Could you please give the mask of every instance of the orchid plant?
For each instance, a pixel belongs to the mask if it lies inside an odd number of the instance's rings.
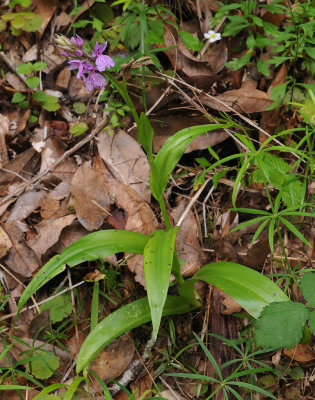
[[[83,39],[78,35],[69,39],[61,35],[56,35],[56,41],[57,45],[61,50],[59,54],[68,58],[69,70],[78,70],[77,75],[76,75],[78,79],[82,78],[88,91],[91,91],[95,88],[104,89],[106,84],[106,79],[103,75],[99,73],[111,68],[114,67],[115,63],[111,57],[103,54],[107,46],[107,42],[100,44],[97,41],[94,48],[90,54],[83,47],[84,43]]]
[[[77,78],[83,79],[88,90],[95,88],[103,89],[106,83],[106,78],[114,85],[129,107],[139,130],[138,141],[146,152],[150,166],[150,187],[152,194],[159,203],[166,228],[157,230],[150,236],[136,232],[110,229],[91,233],[81,238],[45,264],[29,284],[21,296],[18,306],[18,313],[32,295],[53,278],[65,270],[66,266],[73,267],[83,262],[105,258],[112,254],[126,252],[143,255],[143,262],[147,293],[147,297],[132,302],[116,310],[97,324],[93,323],[90,333],[81,347],[76,366],[77,373],[88,367],[89,363],[107,344],[120,335],[151,320],[153,324],[153,338],[157,337],[162,316],[185,313],[201,306],[202,302],[194,286],[199,279],[218,287],[233,298],[256,319],[266,305],[275,301],[284,302],[289,300],[282,290],[268,278],[254,270],[238,264],[227,262],[216,262],[205,265],[190,279],[185,281],[181,274],[180,262],[177,256],[175,240],[179,227],[173,227],[166,210],[164,195],[170,176],[188,146],[193,139],[204,133],[229,127],[234,123],[230,121],[220,124],[207,124],[186,128],[169,137],[155,157],[152,144],[154,131],[148,118],[144,112],[139,116],[129,96],[125,83],[121,84],[106,70],[114,65],[114,61],[108,56],[103,54],[107,44],[96,44],[90,54],[83,48],[83,40],[78,36],[69,39],[59,36],[57,42],[62,54],[69,59],[69,69],[78,69]],[[168,295],[171,272],[177,281],[179,296]],[[101,73],[106,74],[105,78]]]

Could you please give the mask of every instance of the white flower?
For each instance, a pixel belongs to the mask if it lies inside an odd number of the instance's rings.
[[[221,39],[221,34],[219,33],[214,32],[216,31],[210,30],[208,32],[204,34],[204,37],[209,40],[210,43],[212,43]]]

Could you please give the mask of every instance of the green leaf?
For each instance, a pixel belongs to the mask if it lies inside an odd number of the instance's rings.
[[[44,388],[39,394],[34,397],[33,396],[33,400],[45,400],[48,393],[55,391],[60,388],[67,388],[68,386],[69,385],[58,383],[50,385],[49,386]],[[58,399],[58,396],[57,397]]]
[[[284,177],[287,173],[289,169],[289,165],[281,158],[275,155],[268,152],[260,152],[255,159],[256,164],[260,169],[255,171],[254,176],[255,181],[261,181],[271,185],[278,189],[281,189],[283,181],[284,181]]]
[[[29,119],[28,117],[28,122],[32,124],[38,121],[38,117],[34,115],[30,115]]]
[[[228,123],[226,124],[212,124],[195,126],[183,129],[172,136],[168,138],[154,160],[150,175],[150,187],[153,195],[157,200],[161,197],[164,190],[165,189],[171,174],[176,165],[184,153],[190,142],[198,136],[204,133],[217,129],[222,129],[231,125]]]
[[[58,102],[58,98],[55,96],[50,95],[46,95],[46,98],[41,104],[44,109],[48,111],[53,112],[59,109],[60,107],[59,103]]]
[[[25,8],[30,6],[32,1],[33,0],[12,0],[9,5],[10,5],[11,9],[12,7],[13,9],[14,5],[19,4],[23,7]]]
[[[153,161],[152,148],[152,146],[154,131],[150,122],[149,119],[146,114],[142,112],[140,116],[139,127],[138,141],[143,147],[147,155],[148,159],[150,163]]]
[[[46,99],[47,95],[45,94],[46,93],[40,90],[38,90],[33,94],[33,97],[36,101],[40,102],[44,102]]]
[[[272,347],[277,348],[286,347],[288,350],[298,344],[302,337],[304,327],[308,313],[307,309],[304,304],[290,301],[286,301],[284,302],[278,302],[270,304],[264,308],[256,323],[255,338],[257,345],[264,347]]]
[[[151,313],[151,317],[153,325],[153,332],[154,338],[156,340],[162,315],[164,304],[166,300],[171,272],[174,252],[176,235],[179,228],[177,227],[166,231],[160,230],[155,232],[146,245],[144,250],[143,257],[145,279],[149,304]]]
[[[18,103],[24,100],[25,100],[26,97],[21,93],[20,92],[16,92],[16,94],[15,92],[11,100],[12,103]]]
[[[32,63],[29,62],[27,63],[18,64],[17,69],[17,73],[24,74],[29,74],[33,72],[33,67]]]
[[[82,134],[86,131],[88,130],[88,125],[84,122],[78,122],[70,128],[70,133],[74,134],[72,135],[74,136],[78,136]]]
[[[37,77],[28,77],[27,76],[26,81],[27,86],[33,89],[36,89],[38,86],[40,82],[40,79]]]
[[[311,332],[312,332],[314,336],[315,334],[315,310],[311,311],[309,315],[309,319],[308,324],[309,322],[309,328]]]
[[[294,225],[286,219],[281,217],[279,217],[279,219],[287,228],[288,229],[304,243],[309,246],[312,247],[312,246],[304,237]]]
[[[315,48],[313,47],[305,46],[304,49],[305,53],[310,57],[315,60]]]
[[[198,38],[187,31],[179,31],[179,35],[182,40],[187,48],[190,50],[196,51],[200,51],[203,46],[203,42],[201,42]]]
[[[304,201],[305,193],[302,182],[297,179],[297,177],[294,181],[294,175],[292,174],[288,174],[284,176],[284,177],[281,190],[282,199],[287,206],[287,207],[291,208],[292,207],[301,205]]]
[[[34,15],[31,19],[27,20],[23,28],[23,30],[27,31],[28,32],[34,32],[39,31],[43,23],[43,19],[40,15],[36,14],[32,14]]]
[[[9,390],[30,390],[33,388],[31,387],[20,385],[4,384],[6,385],[0,385],[0,391]]]
[[[33,70],[36,71],[40,71],[47,67],[47,63],[45,62],[35,62],[33,65]]]
[[[298,367],[291,368],[289,372],[290,377],[296,380],[302,379],[305,376],[304,371],[301,367],[297,366]]]
[[[151,317],[149,304],[147,298],[142,298],[126,305],[118,309],[109,315],[99,323],[87,337],[81,348],[77,358],[76,372],[78,373],[84,369],[97,355],[106,345],[125,332],[150,321]],[[192,306],[181,297],[177,296],[168,296],[165,303],[162,316],[187,313],[197,307]]]
[[[73,107],[74,111],[78,114],[83,114],[86,110],[86,105],[82,102],[75,102],[74,104],[73,102]]]
[[[117,230],[103,230],[105,231],[94,232],[83,237],[68,247],[59,255],[54,256],[49,262],[44,265],[31,281],[24,291],[18,303],[17,313],[18,315],[24,305],[31,296],[46,283],[61,272],[65,270],[65,265],[67,264],[72,267],[83,262],[101,259],[107,257],[112,254],[123,252],[129,252],[139,254],[143,254],[144,247],[149,239],[147,235],[129,231]]]
[[[307,301],[311,307],[315,308],[315,272],[306,272],[302,277],[300,281],[301,288],[302,294]]]
[[[257,68],[258,72],[266,76],[268,76],[270,73],[269,69],[269,65],[265,62],[264,62],[260,59],[258,59],[257,62]]]
[[[202,280],[219,288],[231,297],[245,309],[256,319],[266,305],[276,301],[281,302],[289,301],[289,299],[279,287],[268,278],[252,269],[235,263],[222,261],[209,264],[204,266],[193,276],[192,280]]]
[[[46,379],[52,376],[55,370],[57,370],[60,364],[57,356],[50,352],[46,351],[36,351],[35,355],[33,360],[29,362],[27,367],[27,371],[39,379]]]
[[[57,296],[46,302],[40,306],[40,311],[42,312],[46,310],[50,310],[50,318],[53,324],[54,323],[59,322],[63,320],[65,318],[72,313],[73,309],[72,306],[71,297],[70,293],[64,293],[64,294]]]

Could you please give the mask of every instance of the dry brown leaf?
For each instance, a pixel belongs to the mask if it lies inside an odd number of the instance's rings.
[[[8,83],[17,91],[22,91],[22,92],[27,90],[27,87],[17,75],[11,72],[7,72],[5,75],[5,78]]]
[[[190,210],[186,217],[184,219],[181,225],[176,238],[176,242],[177,254],[180,259],[184,261],[184,265],[181,265],[181,272],[184,277],[192,276],[203,264],[205,260],[204,253],[202,250],[198,240],[198,226],[193,212]],[[172,210],[171,215],[175,224],[176,224],[182,215],[187,205],[188,201],[183,200]]]
[[[86,88],[85,84],[82,79],[78,79],[74,76],[72,76],[69,83],[69,89],[68,87],[69,96],[74,97],[90,98],[91,96],[91,92],[89,92]]]
[[[105,132],[101,132],[98,136],[98,140],[97,144],[99,153],[101,157],[106,163],[117,180],[128,186],[138,193],[138,194],[142,200],[149,201],[151,196],[149,185],[149,179],[150,167],[146,156],[140,145],[129,135],[120,129],[115,135],[110,136]]]
[[[0,168],[5,164],[7,164],[9,160],[8,155],[5,137],[9,134],[9,119],[5,116],[1,114],[0,115]]]
[[[22,276],[26,278],[30,278],[33,272],[38,268],[39,264],[38,260],[34,252],[31,248],[27,246],[24,236],[27,229],[26,225],[19,221],[11,221],[4,224],[3,226],[11,241],[13,245],[5,259],[5,264],[15,272]]]
[[[37,44],[34,44],[32,47],[25,52],[22,58],[23,63],[25,63],[37,60],[39,52],[39,49]]]
[[[215,100],[205,95],[201,94],[198,97],[201,103],[207,105],[216,110],[226,112],[231,111],[227,106],[232,108],[241,113],[248,113],[261,112],[265,110],[272,102],[269,97],[268,93],[262,91],[255,88],[251,80],[247,79],[243,84],[241,88],[233,90],[229,90],[225,92],[221,95],[215,96]],[[253,83],[257,86],[257,81]],[[215,101],[218,100],[223,103]]]
[[[37,37],[40,38],[43,34],[49,22],[57,8],[58,2],[58,0],[37,0],[37,5],[34,11],[36,15],[40,15],[43,19],[43,23],[40,30],[36,32]]]
[[[179,393],[174,391],[175,390],[166,390],[161,392],[161,397],[162,397],[168,400],[184,400],[184,399]]]
[[[43,219],[58,218],[63,216],[68,213],[67,202],[65,201],[60,204],[60,201],[64,199],[69,197],[70,193],[70,185],[66,182],[62,182],[56,186],[54,190],[48,193],[41,201],[41,216]]]
[[[155,133],[153,137],[153,144],[154,152],[158,152],[168,137],[185,128],[197,125],[208,123],[210,121],[206,117],[200,116],[188,117],[182,114],[178,114],[174,115],[170,114],[171,115],[164,115],[154,118],[151,122]],[[199,150],[206,149],[222,142],[229,136],[224,130],[217,130],[206,134],[200,135],[191,142],[185,151],[185,153],[189,153],[195,150]]]
[[[61,90],[63,89],[67,89],[68,88],[71,77],[71,71],[66,67],[58,74],[56,82],[56,87]]]
[[[109,196],[110,190],[107,190],[102,173],[98,168],[98,164],[94,164],[92,168],[89,162],[86,162],[78,168],[72,179],[70,190],[74,197],[74,205],[78,219],[85,228],[90,231],[99,229],[103,223],[104,219],[108,217],[110,201]]]
[[[35,239],[29,240],[27,243],[33,250],[37,256],[40,261],[41,256],[45,254],[47,250],[55,244],[59,239],[62,230],[73,222],[76,217],[74,214],[70,214],[55,220],[51,220],[43,221],[35,226],[38,233]]]
[[[117,207],[123,209],[126,215],[126,224],[125,229],[128,230],[147,234],[151,234],[154,230],[158,229],[159,225],[157,220],[153,212],[148,204],[140,198],[138,194],[133,189],[128,186],[124,185],[115,178],[104,165],[103,161],[100,157],[96,157],[93,164],[98,164],[98,168],[103,174],[106,186],[112,197]],[[136,254],[127,259],[127,265],[131,272],[135,273],[135,280],[145,287],[145,283],[143,267],[143,259],[141,255]]]
[[[69,14],[63,11],[55,18],[56,30],[59,31],[60,29],[60,28],[68,25],[72,22],[72,18],[69,15]]]
[[[24,219],[39,207],[44,196],[45,196],[45,192],[41,190],[40,191],[36,190],[30,190],[30,191],[23,193],[18,199],[10,212],[9,217],[8,215],[7,221],[18,220],[20,221]]]
[[[239,312],[242,310],[242,306],[241,306],[232,298],[228,295],[222,291],[220,290],[223,300],[222,301],[221,310],[221,314],[228,315],[230,315],[234,313]]]
[[[94,360],[90,363],[89,368],[97,374],[102,380],[107,379],[114,379],[121,375],[126,369],[131,362],[133,358],[135,351],[135,347],[129,332],[115,340],[107,346],[97,356]],[[95,379],[94,385],[95,387],[96,381]]]
[[[5,231],[1,228],[0,229],[0,259],[7,255],[7,254],[12,247],[13,246],[11,241],[9,237]]]
[[[135,397],[136,400],[140,398],[142,398],[143,394],[152,388],[153,381],[152,377],[154,376],[154,371],[152,367],[145,375],[135,381],[130,383],[131,389],[133,394],[136,390]],[[149,393],[147,393],[146,397],[143,398],[145,398],[149,396]]]
[[[312,349],[309,345],[303,344],[298,344],[291,349],[285,349],[283,350],[283,354],[292,359],[299,362],[307,362],[315,359],[315,348]]]

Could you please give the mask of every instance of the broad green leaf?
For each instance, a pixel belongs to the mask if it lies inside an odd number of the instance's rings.
[[[73,309],[70,293],[64,293],[64,294],[57,296],[46,302],[40,306],[40,311],[42,312],[46,310],[50,310],[50,320],[54,323],[61,321],[65,318],[72,313]]]
[[[74,102],[73,104],[73,108],[76,113],[79,114],[83,114],[86,110],[86,105],[82,102]]]
[[[311,332],[312,332],[314,336],[315,334],[315,310],[314,310],[310,312],[309,319],[309,328]]]
[[[304,327],[308,314],[308,310],[304,304],[290,301],[285,301],[283,302],[278,302],[270,304],[264,308],[256,323],[255,338],[257,345],[264,347],[272,347],[277,348],[286,347],[288,350],[298,344],[302,337]]]
[[[164,305],[167,296],[175,246],[175,241],[178,228],[174,228],[167,231],[159,230],[154,233],[145,246],[143,256],[144,271],[149,305],[150,307],[154,338],[156,339],[158,333]]]
[[[74,134],[72,135],[74,136],[78,136],[82,134],[86,131],[88,130],[88,125],[86,124],[87,123],[82,121],[77,123],[70,128],[70,133]]]
[[[281,190],[281,192],[282,198],[285,204],[290,208],[296,206],[300,206],[304,201],[305,195],[305,191],[302,182],[296,178],[295,178],[293,174],[288,174],[284,176],[283,184]]]
[[[43,19],[40,15],[36,14],[33,15],[31,19],[27,20],[23,28],[23,30],[27,31],[28,32],[34,32],[40,30],[40,27],[41,29],[43,23]]]
[[[16,92],[16,94],[15,92],[11,100],[12,103],[18,103],[24,100],[25,100],[26,97],[20,92]]]
[[[129,252],[139,254],[143,254],[144,248],[150,236],[130,231],[116,230],[103,230],[105,231],[94,232],[83,237],[68,247],[59,255],[54,256],[49,262],[45,264],[31,281],[24,291],[18,303],[17,314],[19,313],[26,302],[32,295],[46,283],[65,269],[66,264],[72,267],[86,261],[91,261],[101,259],[115,253],[124,252]]]
[[[56,96],[50,95],[46,95],[46,97],[45,99],[41,104],[44,109],[48,111],[53,112],[59,109],[60,107],[59,102],[58,104],[58,99]]]
[[[272,185],[278,189],[280,189],[283,183],[284,177],[287,173],[289,169],[289,165],[281,158],[275,155],[268,152],[258,153],[255,159],[257,165],[260,169],[255,171],[254,176],[255,181],[262,181]]]
[[[179,31],[179,35],[182,40],[187,48],[187,49],[195,51],[200,51],[203,46],[203,42],[200,41],[198,37],[191,34],[190,32],[186,31]]]
[[[270,279],[250,268],[235,263],[222,261],[209,264],[204,266],[193,276],[192,280],[202,280],[219,288],[231,297],[245,309],[256,319],[266,305],[275,301],[282,302],[289,301],[289,299],[283,291],[274,283]]]
[[[29,74],[33,72],[33,67],[32,63],[29,62],[27,63],[18,64],[17,69],[17,73],[24,74]]]
[[[230,126],[228,122],[227,124],[211,124],[195,126],[183,129],[167,139],[163,146],[157,155],[153,162],[154,168],[151,172],[150,177],[150,187],[153,195],[157,200],[161,198],[163,192],[168,182],[170,175],[192,140],[204,133],[217,129],[222,129]]]
[[[40,79],[37,77],[28,77],[27,76],[26,81],[27,86],[33,89],[36,89],[38,86],[40,82]]]
[[[47,67],[47,63],[45,62],[39,61],[41,62],[35,62],[33,65],[33,70],[36,71],[40,71]]]
[[[82,346],[78,355],[76,369],[77,374],[84,369],[97,355],[104,347],[116,338],[129,330],[148,322],[151,320],[150,308],[147,298],[142,298],[126,305],[118,309],[109,315],[99,323],[87,337]],[[192,306],[181,297],[177,296],[167,296],[162,315],[163,316],[186,313],[196,308],[197,307]]]
[[[46,93],[40,90],[38,90],[33,94],[33,98],[39,102],[41,102],[45,101],[47,97]]]
[[[146,114],[142,112],[140,116],[140,122],[138,127],[139,131],[138,137],[138,141],[143,147],[148,157],[150,164],[153,159],[152,151],[152,146],[154,131],[150,122],[149,119]]]
[[[39,379],[46,379],[52,376],[55,370],[57,370],[60,364],[58,357],[54,354],[50,352],[46,351],[36,351],[34,359],[28,363],[27,371]]]
[[[315,307],[315,272],[308,272],[303,275],[300,281],[301,288],[302,294],[307,301],[311,307]]]
[[[315,48],[313,47],[306,46],[305,48],[304,46],[304,50],[308,56],[315,60]]]

